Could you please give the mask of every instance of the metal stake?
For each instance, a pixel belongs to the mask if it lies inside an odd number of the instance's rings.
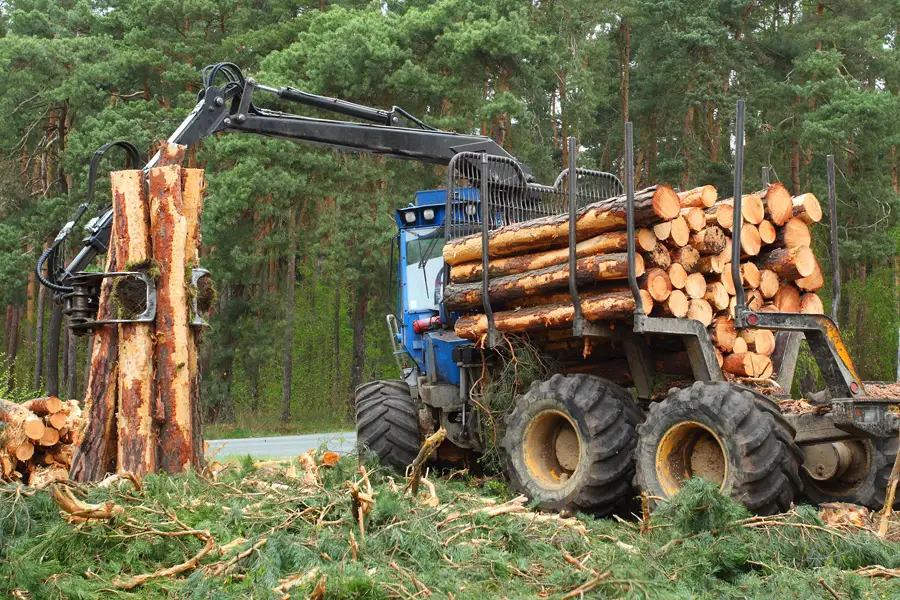
[[[769,167],[763,166],[761,172],[761,177],[762,181],[763,189],[767,188],[769,185]]]
[[[574,305],[573,326],[573,336],[580,337],[585,332],[580,300],[577,289],[576,270],[576,247],[577,187],[577,140],[575,136],[567,137],[568,149],[568,206],[569,228],[568,234],[569,252],[569,291]]]
[[[831,316],[836,325],[838,322],[838,310],[841,294],[841,284],[839,266],[838,241],[837,234],[837,218],[834,155],[827,155],[827,175],[829,210],[830,226],[830,248],[832,268],[832,297]]]
[[[630,121],[625,123],[625,153],[626,169],[625,176],[626,200],[627,261],[629,285],[635,301],[635,320],[645,315],[638,286],[635,268],[635,234],[634,211],[634,167],[633,144],[633,125]]]
[[[744,147],[745,104],[743,99],[738,99],[736,107],[735,138],[734,207],[732,237],[732,259],[731,270],[736,299],[735,318],[735,327],[739,329],[746,325],[744,312],[747,310],[742,278],[740,272],[741,245],[742,207],[742,186]]]
[[[489,242],[490,208],[488,181],[488,155],[482,153],[480,167],[480,193],[481,215],[482,243],[482,298],[483,308],[487,317],[488,327],[486,343],[488,347],[495,347],[499,342],[499,334],[494,327],[494,315],[490,304],[489,291],[489,258],[488,254]]]

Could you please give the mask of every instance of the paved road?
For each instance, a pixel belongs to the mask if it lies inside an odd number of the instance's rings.
[[[356,442],[356,434],[352,431],[314,434],[260,438],[252,438],[217,440],[209,440],[209,454],[224,444],[226,446],[215,456],[219,458],[230,455],[272,458],[294,457],[312,448],[318,448],[325,444],[328,450],[340,453],[348,453],[354,450]]]

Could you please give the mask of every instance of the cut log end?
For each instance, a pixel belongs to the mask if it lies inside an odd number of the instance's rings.
[[[654,213],[662,219],[667,220],[673,219],[679,215],[681,208],[681,203],[677,194],[673,191],[671,187],[665,185],[661,185],[656,188],[651,201]]]
[[[810,193],[806,193],[792,199],[792,215],[801,219],[808,224],[821,221],[823,215],[821,206],[816,196]]]
[[[697,320],[703,323],[704,327],[709,326],[712,322],[714,316],[712,308],[707,300],[695,298],[690,300],[688,314],[688,318]]]
[[[793,209],[791,197],[786,188],[780,183],[774,183],[766,190],[764,195],[765,201],[765,209],[766,217],[771,220],[774,225],[780,226],[787,222],[793,215]]]

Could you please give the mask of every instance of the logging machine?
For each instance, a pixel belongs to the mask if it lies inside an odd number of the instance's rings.
[[[632,124],[626,124],[626,186],[610,174],[577,167],[578,142],[569,138],[569,164],[552,185],[536,184],[529,169],[488,137],[436,130],[398,107],[381,110],[284,87],[273,89],[243,76],[235,65],[223,63],[206,68],[197,105],[168,141],[188,146],[218,132],[240,132],[447,166],[445,189],[416,192],[415,202],[396,211],[396,277],[397,311],[386,318],[401,379],[366,383],[355,390],[358,443],[401,471],[415,459],[423,439],[443,427],[447,437],[437,449],[437,461],[466,461],[486,450],[485,420],[479,417],[481,384],[498,372],[501,353],[517,335],[551,359],[557,372],[519,396],[505,418],[495,422],[506,473],[514,487],[548,509],[576,509],[606,514],[628,505],[641,490],[662,498],[674,495],[689,476],[702,476],[720,485],[723,491],[758,514],[783,511],[803,494],[814,501],[840,500],[880,507],[897,448],[899,400],[871,397],[856,372],[833,319],[823,315],[757,311],[748,307],[743,285],[735,286],[734,326],[738,330],[768,329],[777,333],[772,361],[777,385],[727,382],[703,322],[645,311],[636,270]],[[499,332],[491,299],[492,269],[488,245],[499,228],[557,215],[569,230],[556,246],[567,253],[568,278],[561,290],[573,312],[566,325],[553,324],[527,333]],[[584,206],[613,199],[625,208],[627,284],[622,290],[631,306],[625,325],[585,318],[576,267],[577,218]],[[145,310],[139,317],[111,322],[152,321],[155,317],[155,283],[147,273],[85,273],[85,268],[110,245],[111,208],[89,222],[82,249],[68,265],[61,264],[62,244],[89,207],[83,204],[37,264],[40,281],[55,292],[76,331],[84,334],[108,323],[96,321],[100,283],[106,277],[135,277],[147,287]],[[451,273],[441,254],[446,243],[471,235],[480,236],[480,305],[476,311],[451,311],[445,303]],[[804,338],[826,386],[816,399],[822,409],[800,415],[782,414],[776,401],[787,398]],[[743,172],[743,101],[737,109],[731,277],[740,283]],[[259,92],[354,120],[331,120],[264,109],[252,103]],[[679,384],[660,395],[660,363],[675,355],[686,356],[687,367]],[[459,336],[453,328],[458,318],[477,311],[485,332],[476,343]],[[833,278],[838,289],[833,158],[828,159]],[[101,154],[116,144],[138,164],[137,150],[129,144],[118,143],[102,147],[91,162],[91,190]],[[143,169],[148,170],[159,162],[159,153]],[[204,324],[196,306],[194,324]]]

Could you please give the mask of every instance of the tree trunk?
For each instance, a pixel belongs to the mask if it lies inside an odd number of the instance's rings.
[[[78,390],[77,379],[77,373],[78,339],[70,328],[66,327],[64,333],[67,337],[68,341],[68,348],[66,376],[66,397],[69,399],[76,399]]]
[[[47,290],[43,285],[39,285],[35,323],[34,373],[32,389],[36,391],[41,389],[43,376],[44,326],[45,300],[46,300]]]
[[[351,419],[355,412],[355,401],[354,394],[357,387],[363,383],[366,350],[365,323],[368,312],[369,291],[367,284],[361,284],[357,292],[353,315],[353,360],[351,374],[348,407],[348,413]]]
[[[144,323],[129,323],[118,325],[118,354],[120,358],[118,374],[117,447],[117,467],[141,477],[157,470],[156,427],[153,419],[154,387],[154,362],[153,325]],[[116,263],[124,265],[147,264],[151,258],[149,223],[149,209],[144,194],[141,170],[111,172],[114,216],[117,224],[117,237],[109,249],[116,254]],[[116,304],[121,307],[126,301],[124,295],[129,280],[120,280],[116,288]],[[136,284],[138,296],[142,295],[142,285]]]
[[[291,417],[291,389],[293,369],[294,322],[295,304],[296,268],[296,242],[294,228],[294,217],[292,213],[288,217],[288,227],[289,243],[287,261],[287,271],[285,279],[285,328],[283,346],[283,377],[282,384],[281,417],[282,421],[287,422]]]
[[[157,287],[158,302],[156,324],[157,355],[156,370],[157,396],[158,418],[162,417],[159,435],[159,468],[168,473],[179,473],[190,467],[199,468],[201,458],[194,453],[195,443],[194,436],[199,434],[199,424],[194,423],[190,389],[192,378],[188,366],[188,345],[190,340],[187,289],[185,252],[188,235],[188,221],[198,215],[186,215],[182,194],[182,172],[178,163],[151,169],[149,174],[150,208],[153,256],[159,268]]]
[[[187,226],[185,249],[186,276],[192,273],[193,267],[199,266],[201,239],[201,217],[206,184],[204,169],[189,168],[182,170],[182,195]],[[204,453],[202,429],[202,418],[200,354],[200,344],[203,334],[203,328],[190,326],[187,333],[188,369],[191,413],[193,450],[193,455],[198,464],[204,464]],[[199,283],[195,287],[191,281],[191,292],[199,295],[208,294],[203,298],[198,300],[198,304],[210,305],[213,300],[213,293],[210,288],[205,288]]]
[[[22,317],[23,311],[21,307],[14,307],[12,317],[10,329],[7,332],[8,337],[7,354],[7,379],[6,388],[8,393],[15,387],[15,369],[16,361],[19,345],[19,327]]]
[[[50,395],[59,396],[60,385],[59,372],[60,344],[60,338],[63,320],[62,305],[54,301],[49,324],[49,337],[47,345],[46,370],[46,392]]]

